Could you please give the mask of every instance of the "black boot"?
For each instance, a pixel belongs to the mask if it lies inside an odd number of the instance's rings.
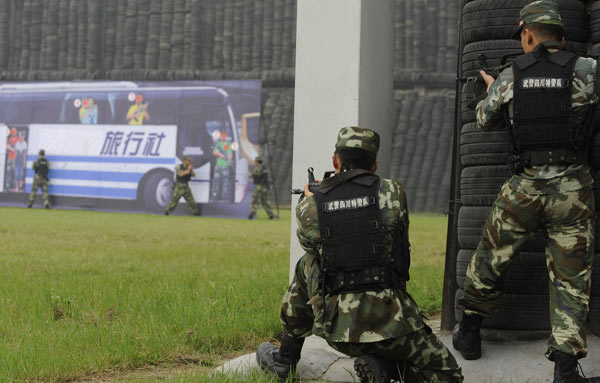
[[[481,345],[480,330],[483,319],[482,316],[473,314],[469,315],[465,313],[459,328],[454,332],[452,341],[454,349],[460,352],[464,359],[469,360],[475,360],[481,358]]]
[[[255,215],[255,214],[254,212],[250,212],[248,216],[249,221],[250,220],[254,219]]]
[[[355,359],[354,364],[354,368],[360,380],[360,383],[389,383],[393,381],[399,381],[399,373],[397,365],[397,362],[389,360],[373,355],[364,355]]]
[[[600,383],[600,377],[585,378],[579,374],[577,357],[560,351],[554,351],[551,357],[555,363],[553,383]]]
[[[302,348],[305,338],[299,338],[291,335],[284,331],[280,349],[271,344],[266,342],[262,343],[259,347],[256,354],[257,361],[260,367],[264,370],[274,372],[280,379],[284,380],[290,375],[294,374],[296,366],[300,358]]]

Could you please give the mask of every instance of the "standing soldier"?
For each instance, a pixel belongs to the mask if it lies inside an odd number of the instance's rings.
[[[193,215],[199,215],[198,209],[189,186],[188,184],[190,180],[195,174],[193,170],[193,166],[191,162],[191,158],[189,156],[185,156],[182,164],[178,165],[176,168],[176,181],[170,202],[167,207],[164,214],[169,215],[171,211],[175,208],[180,198],[183,196],[189,208]]]
[[[508,266],[528,239],[541,229],[546,240],[546,253],[549,276],[551,334],[545,356],[555,362],[554,383],[600,382],[599,378],[584,379],[577,371],[578,360],[587,354],[585,324],[589,308],[590,278],[594,253],[594,232],[595,204],[587,148],[592,132],[592,115],[597,102],[595,88],[596,60],[581,58],[564,50],[564,26],[556,4],[549,0],[529,2],[520,12],[520,26],[514,37],[520,39],[525,54],[515,59],[511,67],[503,71],[496,80],[482,71],[481,75],[488,86],[488,97],[477,104],[477,121],[480,128],[487,130],[508,128],[513,142],[513,154],[510,163],[513,175],[503,186],[492,207],[482,238],[467,270],[463,298],[458,301],[458,308],[464,312],[463,319],[453,337],[453,346],[467,359],[478,359],[481,355],[480,327],[484,318],[492,315],[499,302],[502,277]]]
[[[305,197],[296,207],[299,242],[306,252],[296,265],[294,277],[284,297],[280,315],[284,330],[280,348],[263,342],[257,350],[257,361],[262,368],[274,372],[283,379],[293,372],[300,358],[304,338],[312,334],[323,337],[331,347],[345,354],[356,357],[354,366],[361,383],[389,383],[393,380],[407,382],[463,382],[461,370],[450,352],[438,339],[424,322],[420,310],[405,289],[409,279],[410,247],[408,240],[408,212],[403,185],[390,179],[381,179],[374,173],[377,168],[376,156],[379,148],[379,135],[374,131],[357,127],[347,127],[340,130],[333,158],[334,176],[324,180],[316,190],[304,189]]]
[[[31,208],[35,200],[37,189],[41,187],[42,191],[42,198],[45,208],[49,210],[50,204],[49,205],[48,184],[49,180],[48,176],[50,163],[46,157],[44,149],[39,149],[39,157],[34,161],[33,165],[33,169],[35,173],[31,189],[28,200],[28,208]]]
[[[233,155],[233,149],[230,141],[227,137],[227,133],[223,131],[220,136],[220,140],[215,145],[213,152],[213,154],[216,158],[216,162],[214,170],[214,175],[212,187],[212,200],[228,200],[229,186],[230,168]]]
[[[260,156],[255,159],[257,165],[253,170],[251,174],[252,180],[255,185],[255,188],[251,197],[251,207],[248,219],[252,219],[254,218],[259,207],[262,206],[267,213],[270,219],[279,218],[278,215],[274,214],[271,209],[271,205],[268,194],[269,188],[269,176]]]

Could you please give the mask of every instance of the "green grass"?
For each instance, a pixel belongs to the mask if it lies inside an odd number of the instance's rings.
[[[106,370],[124,370],[152,364],[168,365],[189,356],[210,367],[225,357],[253,350],[260,342],[277,334],[281,329],[278,317],[280,300],[287,286],[289,255],[289,211],[282,211],[281,221],[270,221],[263,215],[256,221],[80,211],[47,211],[38,209],[0,208],[0,342],[0,381],[62,381]],[[440,311],[446,227],[446,217],[434,215],[412,215],[411,220],[411,238],[413,257],[409,290],[424,310],[429,313]],[[217,376],[206,381],[229,381]],[[256,381],[269,381],[259,375]]]

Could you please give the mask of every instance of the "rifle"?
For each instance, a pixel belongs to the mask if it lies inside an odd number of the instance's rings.
[[[319,187],[320,183],[315,181],[314,173],[314,169],[310,166],[307,170],[308,174],[308,187],[311,192],[313,192]],[[297,194],[302,196],[300,197],[304,197],[304,189],[292,189],[290,194]],[[336,172],[333,171],[326,171],[324,174],[323,179],[329,178],[329,177]]]

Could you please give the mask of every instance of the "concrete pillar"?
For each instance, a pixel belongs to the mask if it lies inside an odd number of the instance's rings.
[[[316,179],[321,179],[324,172],[333,169],[331,160],[338,130],[344,126],[359,126],[375,130],[381,135],[381,145],[378,156],[379,165],[378,174],[382,177],[389,177],[392,137],[394,31],[393,24],[393,0],[298,0],[297,20],[295,90],[294,145],[292,177],[293,187],[301,189],[307,181],[307,167],[314,167]],[[292,200],[292,212],[290,258],[290,279],[293,274],[295,264],[304,252],[299,245],[296,236],[297,226],[294,209],[299,198],[295,196]]]

